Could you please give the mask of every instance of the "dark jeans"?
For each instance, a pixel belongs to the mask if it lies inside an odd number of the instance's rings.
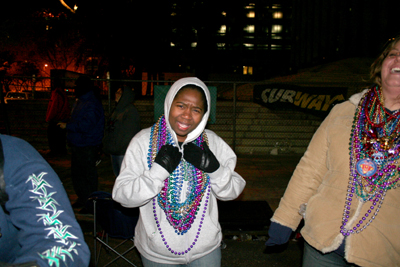
[[[57,155],[63,155],[67,154],[66,139],[66,131],[65,129],[61,129],[57,124],[59,122],[49,122],[47,132],[48,141],[50,150],[51,153]]]
[[[98,187],[98,175],[96,165],[96,161],[98,157],[98,153],[99,149],[97,146],[77,147],[71,146],[71,174],[73,186],[74,190],[78,197],[77,202],[84,204],[91,193],[97,191]]]
[[[305,267],[356,267],[359,265],[355,265],[347,262],[344,258],[344,257],[334,252],[332,252],[324,254],[311,246],[306,242],[304,242],[304,247],[303,262],[302,266]]]

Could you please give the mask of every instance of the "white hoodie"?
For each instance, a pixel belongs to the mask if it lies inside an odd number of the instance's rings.
[[[234,171],[237,158],[233,151],[227,143],[213,132],[209,130],[205,130],[209,141],[209,147],[220,163],[220,168],[213,173],[209,173],[211,189],[208,205],[199,236],[195,245],[189,252],[182,255],[176,255],[170,252],[166,247],[157,226],[153,213],[153,200],[164,186],[164,180],[169,177],[169,173],[162,167],[154,162],[150,170],[147,161],[149,147],[151,128],[147,128],[138,133],[131,141],[123,161],[120,174],[116,179],[112,194],[114,200],[126,207],[140,207],[140,216],[135,231],[135,244],[139,252],[150,261],[166,264],[186,264],[204,256],[219,247],[222,237],[221,229],[218,219],[218,212],[217,199],[225,201],[237,198],[244,189],[246,182],[239,174]],[[187,137],[180,149],[184,154],[184,144],[195,140],[205,129],[211,108],[211,102],[209,90],[203,82],[197,78],[192,77],[178,80],[171,87],[166,96],[164,104],[164,112],[168,127],[177,145],[178,143],[176,135],[170,126],[168,119],[171,105],[177,92],[185,85],[192,84],[199,86],[204,90],[207,100],[208,109],[198,126]],[[188,232],[182,235],[177,235],[174,229],[167,220],[164,212],[156,203],[156,214],[166,241],[174,251],[185,251],[196,239],[201,219],[197,216]],[[205,193],[199,210],[203,213],[206,197]]]

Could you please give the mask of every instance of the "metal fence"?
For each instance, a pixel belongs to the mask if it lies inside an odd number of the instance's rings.
[[[260,84],[268,84],[268,82],[236,81],[205,81],[207,86],[216,88],[216,121],[206,127],[214,131],[226,141],[237,153],[250,154],[281,153],[300,153],[304,152],[313,134],[320,124],[323,118],[319,116],[296,109],[273,110],[265,106],[253,102],[253,87]],[[127,80],[95,79],[94,83],[99,88],[106,114],[109,115],[114,105],[114,93],[119,85],[125,84],[135,89],[136,97],[136,105],[141,116],[141,128],[150,127],[154,122],[154,112],[156,104],[154,100],[154,89],[161,85],[170,85],[175,81],[145,80]],[[51,87],[51,78],[34,79],[25,77],[23,82],[20,77],[6,77],[2,84],[3,90],[24,91],[29,92],[32,99],[42,102],[44,106],[41,112],[35,113],[38,118],[23,119],[31,121],[30,129],[26,130],[27,138],[31,138],[34,121],[43,121],[45,115],[46,103],[50,97]],[[347,95],[350,95],[366,86],[362,83],[348,83],[344,82],[339,84],[329,83],[329,86],[339,86],[348,88]],[[9,120],[11,130],[22,126],[16,123],[24,112],[9,111],[7,116],[18,116]],[[306,87],[320,87],[325,84],[311,82],[305,83],[291,82],[294,84]],[[0,128],[4,133],[6,119],[2,116]],[[72,97],[73,88],[67,88]],[[24,105],[18,105],[18,109],[24,109]],[[39,123],[38,128],[43,128],[43,123]],[[23,130],[18,132],[23,136]],[[43,146],[48,142],[44,140]],[[35,134],[39,135],[40,130]],[[11,109],[11,104],[7,109]],[[42,138],[46,139],[45,134]],[[35,140],[41,139],[37,137]]]

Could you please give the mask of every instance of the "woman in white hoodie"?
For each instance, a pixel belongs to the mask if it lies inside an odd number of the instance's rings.
[[[222,235],[218,217],[217,199],[225,201],[237,198],[244,188],[245,180],[234,171],[237,158],[229,145],[213,132],[205,129],[209,117],[211,100],[208,88],[201,80],[193,77],[180,79],[173,84],[166,96],[164,104],[164,114],[152,127],[142,130],[131,141],[122,164],[121,173],[117,178],[113,190],[113,199],[127,207],[140,207],[140,216],[135,233],[135,244],[141,255],[144,266],[220,266],[221,262],[220,246]]]

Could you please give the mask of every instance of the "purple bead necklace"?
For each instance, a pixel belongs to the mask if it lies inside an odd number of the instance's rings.
[[[157,226],[157,228],[166,247],[172,254],[179,255],[183,255],[189,252],[195,245],[200,235],[202,226],[206,215],[206,210],[207,210],[210,193],[211,189],[208,185],[206,198],[202,215],[201,216],[199,227],[197,231],[196,235],[190,246],[186,249],[182,251],[177,251],[170,247],[170,246],[167,241],[161,228],[160,223],[157,216],[156,207],[156,200],[157,199],[153,198],[153,212],[154,216]]]
[[[164,182],[164,186],[159,194],[153,200],[153,212],[157,227],[165,246],[172,254],[179,255],[183,255],[187,253],[191,250],[198,240],[206,213],[211,189],[210,190],[209,176],[204,172],[196,168],[191,164],[182,159],[178,166]],[[205,192],[206,196],[203,212],[201,216],[198,230],[194,239],[189,247],[182,251],[178,251],[170,247],[161,228],[159,219],[157,215],[157,203],[164,212],[169,223],[175,230],[176,235],[182,235],[189,231],[197,216],[200,211],[200,206]],[[154,124],[151,130],[149,150],[147,159],[149,168],[150,168],[160,148],[165,144],[175,144],[166,124],[164,116],[161,116],[157,123]],[[206,134],[204,132],[193,142],[200,148],[203,141],[208,142]],[[182,192],[184,181],[187,185],[187,192]],[[180,201],[181,193],[186,194],[183,202]]]
[[[352,133],[350,139],[350,175],[340,231],[345,236],[356,233],[362,232],[376,217],[381,207],[388,189],[395,189],[400,178],[399,176],[400,170],[398,166],[399,152],[399,118],[389,113],[387,117],[382,110],[383,108],[379,87],[370,89],[361,100],[357,109],[354,117]],[[358,199],[365,203],[369,201],[371,203],[367,211],[361,219],[352,226],[348,225],[350,216],[351,205],[354,198]]]

